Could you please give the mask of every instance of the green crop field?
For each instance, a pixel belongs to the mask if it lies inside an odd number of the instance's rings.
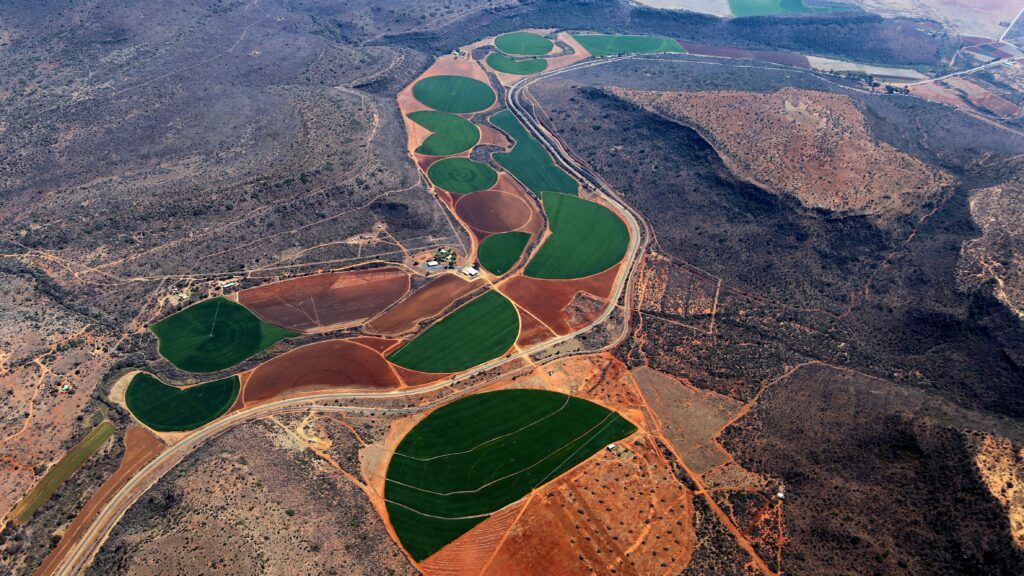
[[[126,403],[128,408],[136,418],[152,429],[163,432],[186,431],[192,430],[214,420],[226,412],[232,405],[238,396],[240,384],[238,376],[234,376],[185,388],[180,388],[165,384],[149,374],[139,373],[131,381],[126,392]]]
[[[399,540],[416,561],[423,560],[503,507],[514,502],[583,461],[608,444],[629,436],[637,429],[634,425],[613,411],[583,399],[541,390],[513,389],[472,395],[437,409],[416,425],[399,444],[388,466],[385,489],[388,513]]]
[[[511,348],[519,334],[519,317],[514,305],[498,292],[490,291],[454,311],[395,352],[388,356],[389,360],[400,366],[417,371],[441,373],[458,372],[499,357]]]
[[[111,422],[105,420],[95,427],[77,444],[66,453],[23,498],[12,511],[10,517],[19,525],[26,523],[38,509],[42,507],[65,481],[81,467],[91,456],[97,452],[116,430]]]
[[[514,32],[497,36],[495,43],[495,47],[499,50],[508,54],[528,56],[540,56],[549,53],[554,47],[553,43],[548,39],[536,34],[525,32]]]
[[[244,307],[224,298],[219,297],[204,301],[184,309],[151,326],[151,331],[157,336],[159,343],[159,353],[180,369],[192,372],[212,372],[230,367],[265,349],[277,341],[297,335],[262,321]]]
[[[546,69],[548,64],[546,60],[540,58],[521,60],[515,60],[503,54],[497,53],[492,53],[487,57],[486,61],[489,66],[498,71],[510,74],[521,75],[528,75],[541,72]]]
[[[550,191],[574,194],[578,193],[578,184],[574,179],[554,164],[547,152],[523,127],[511,112],[504,110],[491,117],[491,123],[508,134],[515,142],[511,151],[492,154],[494,159],[525,185],[537,193]]]
[[[807,7],[802,0],[729,0],[730,11],[737,17],[799,13],[826,12],[844,10],[840,7]]]
[[[508,271],[519,259],[525,247],[530,240],[531,234],[524,232],[513,231],[493,235],[486,238],[481,244],[478,251],[478,257],[481,264],[484,268],[493,274],[500,275]]]
[[[621,35],[581,34],[573,34],[574,38],[595,57],[611,56],[622,54],[637,54],[671,52],[684,52],[683,48],[673,39],[660,36]]]
[[[446,75],[428,77],[416,83],[413,87],[413,95],[420,102],[436,110],[453,113],[468,113],[481,111],[487,109],[495,102],[496,96],[491,87],[484,83],[469,77]]]
[[[441,156],[457,154],[470,149],[479,141],[480,133],[476,125],[458,115],[434,111],[419,111],[410,113],[408,117],[415,122],[433,133],[416,150],[418,154]]]
[[[552,234],[543,243],[526,266],[524,274],[534,278],[563,279],[580,278],[601,272],[621,261],[628,247],[629,239],[628,229],[621,219],[604,206],[565,194],[545,193],[543,199],[544,208],[548,217]]]
[[[440,160],[432,164],[428,170],[428,176],[432,183],[443,189],[456,194],[466,194],[488,189],[494,186],[497,181],[498,175],[491,167],[485,164],[476,162],[467,158],[455,157]]]

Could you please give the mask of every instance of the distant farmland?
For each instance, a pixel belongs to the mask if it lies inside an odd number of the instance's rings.
[[[673,52],[686,52],[675,39],[659,36],[583,34],[574,34],[573,37],[589,52],[595,57],[612,56],[622,54],[635,54]]]
[[[418,561],[426,558],[501,508],[512,503],[586,459],[606,445],[631,435],[637,428],[616,413],[586,400],[548,391],[517,389],[478,394],[461,399],[437,409],[410,431],[398,446],[388,468],[385,492],[389,517],[399,539],[408,552]]]
[[[490,107],[495,102],[496,96],[493,90],[486,84],[472,78],[461,76],[442,75],[428,77],[417,82],[413,87],[413,96],[422,103],[436,110],[453,113],[469,113],[481,111]]]
[[[522,126],[512,113],[506,109],[491,117],[491,123],[511,136],[515,143],[510,152],[500,152],[493,155],[494,159],[525,185],[537,193],[550,191],[574,194],[578,193],[578,183],[566,173],[555,165],[545,150]]]
[[[486,63],[497,71],[517,75],[527,75],[541,72],[546,69],[548,64],[546,60],[540,58],[521,60],[515,60],[503,54],[497,53],[492,53],[486,58]]]

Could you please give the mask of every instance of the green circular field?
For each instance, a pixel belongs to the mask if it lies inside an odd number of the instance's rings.
[[[435,185],[447,191],[458,194],[466,194],[489,189],[494,186],[497,181],[498,175],[492,168],[484,164],[473,161],[467,158],[458,157],[440,160],[431,165],[428,170],[428,177]]]
[[[470,149],[479,141],[480,132],[476,125],[458,115],[435,111],[417,111],[407,115],[414,122],[433,132],[416,150],[418,154],[441,156],[454,155]]]
[[[159,353],[178,368],[191,372],[212,372],[228,368],[265,349],[279,340],[297,335],[262,321],[243,306],[221,297],[204,301],[184,309],[151,326],[150,330],[157,336],[159,343]]]
[[[192,430],[212,421],[225,413],[233,404],[238,396],[240,385],[238,377],[234,376],[185,388],[170,386],[149,374],[139,373],[132,379],[126,391],[126,404],[131,413],[147,426],[157,431],[168,432]]]
[[[544,71],[548,66],[547,60],[538,58],[536,59],[516,60],[500,53],[491,53],[486,60],[487,64],[492,68],[500,72],[517,75],[528,75],[538,73]]]
[[[413,95],[420,102],[436,110],[453,113],[470,113],[485,110],[495,103],[496,96],[491,87],[484,83],[468,77],[447,75],[429,77],[419,81],[413,87]]]
[[[490,291],[457,309],[387,357],[394,364],[413,370],[437,373],[450,373],[463,371],[498,357],[507,352],[518,338],[520,326],[518,313],[514,305],[498,292]]]
[[[536,34],[525,32],[515,32],[498,36],[495,41],[495,47],[508,54],[530,56],[540,56],[549,53],[554,47],[553,43],[549,40]]]
[[[544,212],[548,215],[551,234],[534,254],[524,271],[525,276],[547,279],[570,279],[586,277],[604,271],[620,262],[626,253],[630,239],[629,232],[624,222],[609,209],[599,204],[561,193],[544,192],[543,197]]]
[[[388,465],[385,488],[388,516],[400,542],[416,561],[423,560],[484,520],[492,513],[514,502],[584,461],[610,443],[619,441],[635,432],[636,427],[617,413],[584,399],[542,390],[510,389],[468,396],[436,409],[409,431],[399,444]]]
[[[478,257],[482,266],[492,274],[501,275],[508,271],[519,259],[530,238],[531,234],[525,232],[513,231],[493,235],[486,238],[481,244],[478,251]]]

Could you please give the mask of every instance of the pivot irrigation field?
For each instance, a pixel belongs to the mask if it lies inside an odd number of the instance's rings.
[[[626,253],[630,239],[628,230],[624,222],[608,209],[600,205],[571,195],[548,192],[543,194],[543,203],[550,222],[551,234],[544,242],[527,265],[524,272],[526,276],[545,279],[569,279],[586,277],[603,271],[620,262]]]
[[[149,327],[159,340],[159,353],[178,368],[191,372],[212,372],[230,367],[263,350],[280,340],[298,335],[262,321],[244,307],[219,296],[188,307]]]
[[[469,77],[446,75],[428,77],[416,83],[413,87],[413,96],[422,103],[436,110],[453,113],[470,113],[482,111],[494,104],[496,96],[491,87],[484,83]]]
[[[500,53],[491,53],[486,60],[487,64],[492,68],[500,72],[517,75],[526,75],[538,73],[543,71],[548,67],[548,62],[544,59],[539,58],[520,60],[516,60]]]
[[[462,306],[429,328],[400,349],[388,356],[388,360],[402,367],[422,372],[449,373],[462,371],[498,357],[511,348],[518,336],[520,324],[518,314],[513,304],[498,292],[490,291]]]
[[[839,7],[818,7],[808,6],[801,0],[729,0],[728,4],[733,15],[737,17],[805,13],[841,11],[845,8]]]
[[[239,393],[240,384],[238,376],[234,376],[185,388],[180,388],[165,384],[149,374],[139,373],[132,379],[126,391],[126,405],[135,417],[151,429],[164,432],[189,431],[208,423],[225,413],[235,401]]]
[[[636,54],[674,52],[685,52],[678,42],[670,38],[658,36],[633,35],[574,34],[573,37],[589,52],[596,57],[612,56],[622,54]]]
[[[568,194],[578,194],[578,183],[566,173],[555,165],[545,150],[523,127],[511,112],[504,110],[491,117],[491,123],[509,135],[516,142],[510,152],[493,153],[493,157],[496,161],[514,175],[518,180],[538,194],[549,191],[560,192]]]
[[[31,489],[11,512],[10,516],[16,524],[21,525],[28,521],[37,510],[43,506],[64,482],[73,474],[117,431],[110,421],[105,420],[95,427],[59,461],[47,471],[46,475]]]
[[[432,183],[440,188],[456,194],[467,194],[488,189],[496,184],[498,177],[497,173],[490,166],[466,158],[456,157],[439,160],[429,166],[428,176]]]
[[[527,32],[514,32],[497,36],[495,40],[495,47],[506,54],[528,56],[541,56],[549,53],[554,47],[553,43],[549,40],[539,35]]]
[[[387,470],[385,492],[388,514],[399,540],[416,561],[423,560],[500,509],[587,459],[604,446],[628,436],[637,429],[634,425],[616,413],[586,400],[548,391],[517,389],[476,394],[439,408],[414,427],[397,447]]]
[[[479,261],[484,268],[495,275],[501,275],[508,271],[519,259],[531,236],[529,233],[513,231],[489,236],[481,244],[478,251]]]
[[[435,111],[417,111],[407,115],[410,119],[433,133],[416,150],[418,154],[441,156],[452,155],[460,153],[470,149],[479,141],[480,135],[479,129],[472,123],[458,115]]]

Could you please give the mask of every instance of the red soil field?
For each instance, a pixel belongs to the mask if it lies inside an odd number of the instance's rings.
[[[686,51],[694,54],[720,57],[750,59],[809,69],[810,65],[806,57],[798,53],[778,51],[747,50],[738,48],[680,41],[679,43]]]
[[[395,365],[393,367],[406,386],[412,387],[427,384],[438,381],[449,376],[451,373],[428,373],[411,370]]]
[[[246,382],[243,394],[247,405],[281,397],[290,396],[305,392],[343,388],[358,390],[383,390],[399,388],[401,384],[389,364],[378,351],[348,340],[331,340],[312,344],[292,350],[261,365],[254,370]]]
[[[460,219],[476,231],[483,233],[498,233],[520,229],[529,223],[533,215],[533,210],[526,200],[512,193],[500,190],[490,190],[462,196],[456,204],[456,212]]]
[[[239,292],[239,302],[263,320],[284,328],[301,332],[322,332],[347,324],[360,322],[372,317],[403,297],[410,289],[410,279],[408,273],[396,268],[379,268],[379,269],[321,274],[293,279],[245,290]]]
[[[555,337],[553,333],[539,321],[530,314],[521,309],[519,310],[521,325],[520,334],[516,342],[517,347],[524,348]]]
[[[369,336],[359,336],[361,337],[350,338],[352,342],[358,343],[373,349],[382,354],[384,354],[401,342],[401,340],[395,339],[381,338]]]
[[[125,451],[118,469],[108,478],[90,498],[86,504],[67,528],[57,546],[50,553],[34,574],[38,576],[48,576],[52,574],[70,550],[87,530],[106,502],[137,472],[165,449],[166,445],[155,435],[146,428],[139,426],[134,426],[126,431],[124,438]]]
[[[420,567],[425,574],[433,576],[476,576],[483,573],[483,570],[507,533],[522,512],[525,504],[531,500],[527,497],[496,512],[470,532],[454,541],[421,563]]]
[[[367,323],[363,328],[369,333],[385,335],[401,335],[415,330],[420,323],[437,315],[458,299],[482,285],[468,281],[455,274],[444,274],[416,290],[404,300]]]
[[[564,311],[572,303],[577,293],[584,292],[596,297],[606,299],[609,295],[620,266],[616,265],[608,270],[586,278],[570,280],[550,280],[516,276],[501,285],[500,291],[518,305],[529,312],[546,325],[560,335],[565,335],[582,326],[574,323]]]
[[[946,80],[949,85],[964,92],[969,100],[975,105],[981,108],[986,109],[999,116],[1006,117],[1014,115],[1019,111],[1019,107],[1007,100],[983,87],[968,80],[957,77],[953,77]]]

